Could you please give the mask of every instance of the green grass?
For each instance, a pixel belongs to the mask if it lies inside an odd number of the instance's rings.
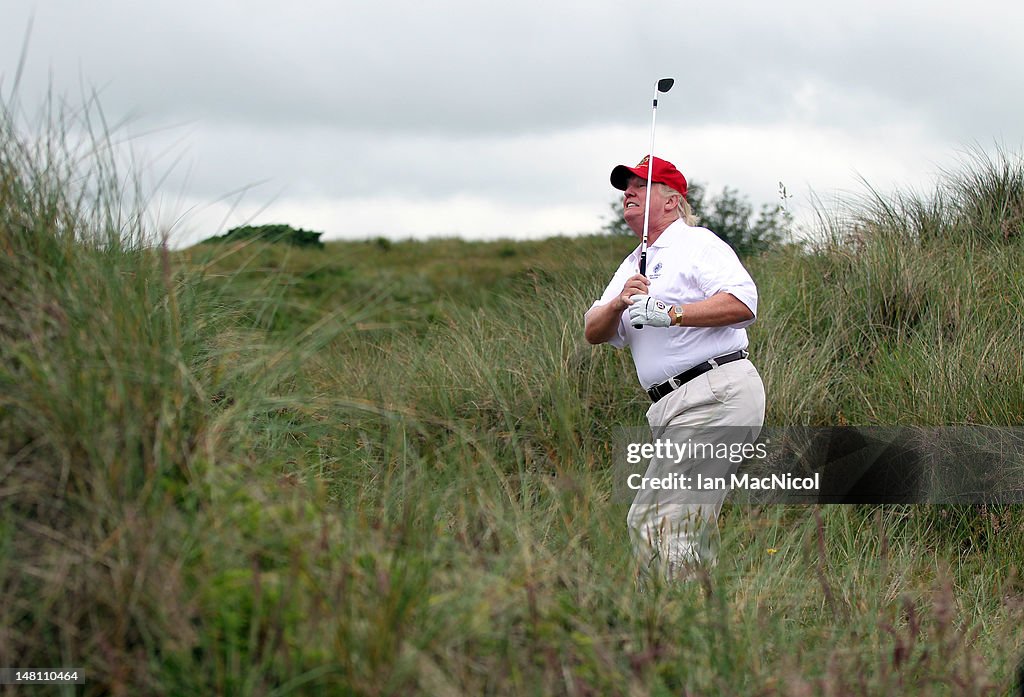
[[[457,241],[330,243],[321,252],[268,245],[200,246],[174,255],[154,245],[101,136],[84,152],[68,152],[59,135],[75,115],[57,115],[42,133],[26,134],[5,111],[0,146],[0,567],[0,666],[83,667],[88,681],[80,694],[558,694],[703,695],[1004,694],[1024,648],[1018,629],[1024,619],[1022,517],[1018,507],[725,507],[721,564],[692,584],[636,589],[623,506],[611,501],[611,446],[615,426],[642,426],[645,402],[628,353],[585,344],[581,316],[634,242],[614,237],[483,243]],[[813,249],[784,248],[748,261],[763,298],[750,346],[768,388],[768,424],[1019,424],[1024,414],[1021,373],[1021,162],[1010,157],[969,163],[930,198],[869,194],[827,220]]]

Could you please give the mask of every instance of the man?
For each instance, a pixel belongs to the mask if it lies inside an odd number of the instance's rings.
[[[653,157],[646,276],[638,273],[639,247],[624,260],[604,292],[585,315],[585,336],[589,343],[631,347],[640,383],[654,402],[646,413],[654,438],[692,446],[685,457],[652,458],[644,478],[656,478],[674,475],[681,488],[669,491],[640,488],[629,510],[628,523],[637,558],[646,569],[653,566],[670,579],[687,577],[697,563],[713,563],[717,552],[717,518],[727,490],[693,491],[684,487],[696,485],[696,475],[728,478],[737,463],[711,454],[719,446],[753,442],[763,425],[765,400],[763,382],[747,355],[748,342],[745,328],[754,321],[757,308],[757,288],[732,249],[712,232],[698,225],[686,201],[687,180],[671,162]],[[644,158],[636,167],[616,166],[610,175],[612,185],[623,192],[623,216],[636,235],[642,236],[649,158]]]

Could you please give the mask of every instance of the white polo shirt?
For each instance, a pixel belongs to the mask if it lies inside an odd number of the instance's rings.
[[[728,292],[745,304],[756,317],[758,289],[730,246],[708,229],[688,226],[679,219],[663,232],[647,251],[647,276],[651,283],[649,290],[650,295],[671,304],[689,304],[708,298],[720,292]],[[631,326],[628,309],[623,311],[615,334],[609,342],[618,349],[630,345],[640,383],[645,390],[709,359],[748,347],[746,328],[754,319],[723,327],[647,327],[638,331]],[[640,245],[622,263],[601,297],[591,307],[609,303],[620,293],[628,278],[639,272]]]

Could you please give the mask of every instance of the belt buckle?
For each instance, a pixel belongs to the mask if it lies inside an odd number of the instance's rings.
[[[667,382],[671,389],[672,392],[682,386],[682,383],[677,380],[677,376],[673,376],[668,379]]]

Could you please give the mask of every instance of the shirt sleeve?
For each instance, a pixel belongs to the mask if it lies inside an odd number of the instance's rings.
[[[730,293],[744,304],[754,316],[750,319],[727,326],[739,329],[746,328],[756,320],[758,295],[755,283],[740,261],[734,250],[726,243],[716,238],[717,243],[709,245],[704,252],[699,283],[702,291],[707,298],[721,292]]]
[[[624,260],[599,299],[593,302],[589,309],[611,302],[622,289],[626,282],[636,271],[636,263],[631,256]],[[627,340],[625,329],[621,316],[616,326],[616,334],[609,339],[608,343],[616,348],[622,348],[626,346]]]

